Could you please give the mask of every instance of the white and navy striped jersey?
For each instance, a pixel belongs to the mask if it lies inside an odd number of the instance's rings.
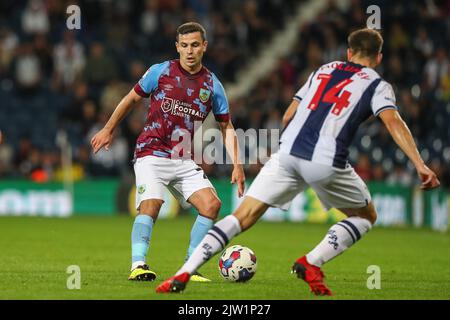
[[[350,62],[335,61],[322,66],[310,75],[307,81],[297,93],[294,98],[300,102],[295,114],[283,132],[280,139],[280,152],[287,153],[314,162],[341,168],[346,168],[348,154],[348,147],[352,140],[359,125],[372,115],[378,116],[384,109],[397,109],[395,95],[390,84],[383,80],[376,71],[368,67]]]

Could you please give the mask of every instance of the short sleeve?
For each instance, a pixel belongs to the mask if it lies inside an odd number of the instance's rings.
[[[377,116],[383,111],[387,109],[391,109],[398,110],[398,108],[396,105],[396,100],[394,92],[392,86],[387,82],[382,80],[378,85],[375,90],[371,102],[371,106],[373,114]]]
[[[307,92],[310,87],[312,82],[312,78],[313,78],[316,72],[314,71],[309,75],[308,79],[304,84],[297,92],[293,98],[295,100],[299,101],[303,100]]]
[[[221,122],[225,122],[229,121],[229,106],[225,91],[221,83],[213,73],[213,88],[214,92],[213,95],[212,110],[215,117],[216,121]]]
[[[161,75],[166,71],[169,66],[169,62],[167,61],[162,63],[152,65],[146,72],[135,86],[134,91],[139,95],[146,98],[149,97],[152,92],[157,88],[159,79]]]

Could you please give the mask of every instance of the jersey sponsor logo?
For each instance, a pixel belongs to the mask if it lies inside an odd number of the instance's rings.
[[[188,116],[192,116],[200,118],[205,120],[207,113],[196,110],[192,108],[192,104],[182,101],[166,97],[165,96],[161,104],[161,110],[166,113],[170,113],[170,114],[182,117]]]
[[[210,96],[210,92],[211,93],[209,90],[202,88],[201,88],[199,93],[199,97],[200,99],[203,103],[207,102]]]

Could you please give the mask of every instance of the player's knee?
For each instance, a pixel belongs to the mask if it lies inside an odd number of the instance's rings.
[[[147,215],[153,218],[154,222],[157,219],[160,209],[164,201],[162,200],[156,200],[152,199],[150,200],[146,200],[142,201],[139,207],[139,214],[143,215]]]
[[[221,208],[222,203],[221,202],[217,197],[213,202],[212,200],[212,206],[211,211],[215,213],[216,215],[217,216]]]
[[[370,221],[372,225],[374,225],[377,219],[377,214],[373,204],[369,204],[360,214],[359,216],[366,219]]]
[[[217,198],[210,200],[204,207],[204,210],[203,215],[207,216],[212,219],[216,219],[219,213],[221,206],[221,201]]]
[[[374,225],[377,219],[377,215],[375,211],[371,211],[371,212],[364,216],[362,217],[365,218],[370,221],[372,225]]]

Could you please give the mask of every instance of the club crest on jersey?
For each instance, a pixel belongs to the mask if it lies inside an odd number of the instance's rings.
[[[144,193],[146,189],[145,185],[139,185],[138,188],[138,192],[139,194],[143,194]]]
[[[202,102],[205,103],[207,102],[210,96],[210,92],[211,93],[209,90],[202,88],[201,88],[199,93],[199,97]]]

